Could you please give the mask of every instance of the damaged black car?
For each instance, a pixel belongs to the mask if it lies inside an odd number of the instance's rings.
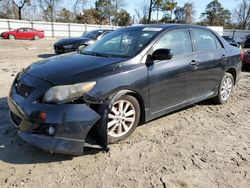
[[[79,155],[83,153],[85,147],[108,149],[108,143],[116,143],[128,137],[138,125],[197,102],[211,98],[219,104],[227,102],[234,86],[238,82],[241,66],[240,53],[239,49],[228,44],[225,40],[212,30],[198,26],[169,24],[171,25],[144,25],[122,28],[108,34],[94,44],[76,53],[62,55],[45,59],[31,65],[18,74],[13,83],[8,99],[8,103],[10,111],[10,118],[18,129],[19,136],[29,143],[48,151]]]

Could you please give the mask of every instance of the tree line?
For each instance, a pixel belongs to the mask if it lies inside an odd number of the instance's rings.
[[[196,14],[195,3],[185,3],[184,6],[179,6],[177,0],[141,0],[134,10],[135,14],[131,16],[125,8],[126,6],[126,0],[96,0],[94,6],[90,8],[85,8],[89,0],[73,0],[69,1],[61,0],[0,0],[0,18],[13,19],[18,19],[39,20],[55,22],[70,22],[92,24],[111,25],[126,26],[137,23],[145,24],[146,23],[181,23],[205,25],[216,26],[224,26],[225,28],[244,29],[249,29],[250,23],[250,0],[242,0],[237,4],[235,6],[234,10],[225,9],[221,3],[217,0],[212,0],[206,7],[204,11],[201,14],[196,16],[199,17],[199,22],[195,21]]]

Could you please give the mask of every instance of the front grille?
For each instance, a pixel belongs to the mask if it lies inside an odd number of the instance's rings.
[[[29,86],[19,82],[18,81],[15,85],[15,86],[17,93],[18,94],[25,98],[29,96],[34,90],[35,88],[31,86]]]
[[[11,119],[16,126],[20,126],[19,125],[21,122],[23,120],[12,112],[10,110],[10,115]]]
[[[63,50],[64,49],[63,46],[54,45],[54,49],[57,50]]]

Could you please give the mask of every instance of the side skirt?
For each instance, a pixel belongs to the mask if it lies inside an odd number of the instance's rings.
[[[194,98],[190,100],[168,107],[161,110],[156,111],[154,112],[150,112],[150,110],[147,110],[145,114],[146,114],[145,121],[146,122],[150,121],[154,119],[170,113],[183,108],[188,106],[210,98],[216,97],[214,96],[218,95],[217,88],[213,91],[207,94],[200,97]]]

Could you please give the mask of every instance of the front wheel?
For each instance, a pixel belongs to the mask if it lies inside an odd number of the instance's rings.
[[[227,73],[226,72],[221,82],[219,87],[219,91],[218,95],[214,98],[214,101],[218,104],[223,104],[227,102],[231,95],[233,89],[234,83],[234,79],[232,75],[233,74]]]
[[[107,127],[108,137],[108,142],[111,143],[116,143],[130,136],[135,129],[139,123],[140,117],[140,106],[137,100],[132,96],[128,95],[124,95],[115,100],[112,106],[108,115],[108,123]]]
[[[15,40],[16,39],[14,35],[11,34],[7,37],[11,40]]]

